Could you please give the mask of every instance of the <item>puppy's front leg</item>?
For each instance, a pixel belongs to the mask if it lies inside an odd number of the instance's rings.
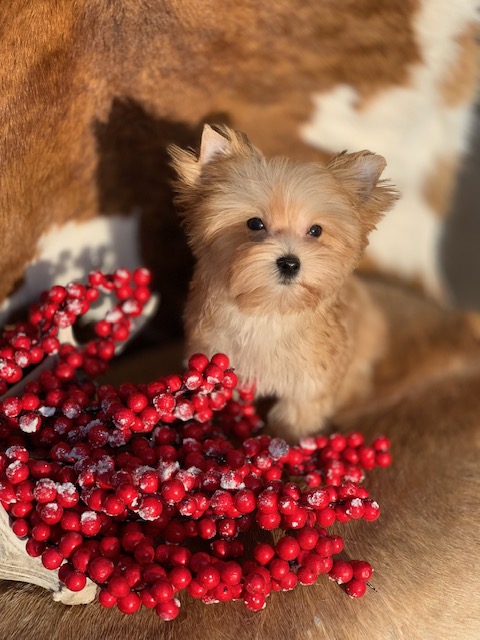
[[[321,430],[324,426],[327,420],[333,414],[333,399],[328,397],[315,398],[282,398],[278,400],[269,412],[267,422],[269,430],[273,435],[283,438],[288,441],[295,441],[302,436],[311,434]]]

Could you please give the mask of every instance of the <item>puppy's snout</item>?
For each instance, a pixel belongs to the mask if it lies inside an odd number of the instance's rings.
[[[298,257],[290,254],[285,256],[279,257],[276,262],[279,271],[281,275],[285,278],[292,278],[296,276],[300,269],[300,261]]]

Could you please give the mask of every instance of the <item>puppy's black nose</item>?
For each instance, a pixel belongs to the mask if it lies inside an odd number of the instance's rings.
[[[279,258],[276,260],[277,267],[281,275],[286,278],[291,278],[295,277],[300,269],[300,261],[298,257],[294,255],[287,255]]]

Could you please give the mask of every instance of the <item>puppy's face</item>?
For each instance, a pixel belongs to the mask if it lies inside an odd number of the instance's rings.
[[[384,159],[368,152],[338,155],[327,166],[299,163],[280,158],[267,159],[240,134],[223,127],[220,133],[205,126],[199,158],[177,148],[170,149],[180,179],[178,185],[178,203],[182,209],[190,245],[206,275],[224,280],[231,299],[241,310],[252,314],[293,313],[316,306],[335,292],[355,267],[367,242],[368,233],[394,201],[396,194],[388,185],[378,185],[378,179],[385,165]]]

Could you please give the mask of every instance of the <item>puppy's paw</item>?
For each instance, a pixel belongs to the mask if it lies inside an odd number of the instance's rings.
[[[283,438],[290,443],[294,443],[298,441],[300,437],[312,434],[323,430],[325,427],[331,414],[331,403],[324,399],[320,400],[316,399],[306,399],[302,402],[290,399],[279,399],[271,409],[268,414],[267,421],[267,430],[270,435]]]

